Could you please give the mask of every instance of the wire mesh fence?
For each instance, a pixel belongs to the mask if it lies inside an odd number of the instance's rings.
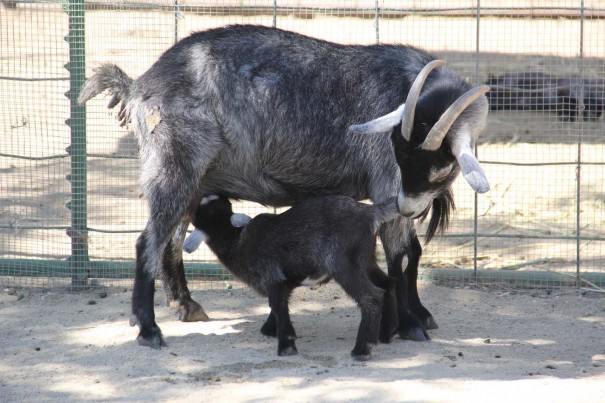
[[[0,283],[37,286],[104,284],[119,284],[131,280],[136,238],[146,222],[147,208],[138,183],[139,166],[137,144],[133,134],[119,127],[106,106],[108,99],[92,99],[85,108],[74,103],[81,83],[100,63],[115,62],[132,77],[139,77],[171,44],[195,31],[237,23],[273,26],[336,42],[349,44],[404,43],[424,48],[445,60],[472,83],[489,83],[491,112],[477,152],[493,187],[490,193],[476,197],[460,180],[455,185],[456,211],[447,234],[426,246],[420,276],[441,282],[461,281],[498,282],[521,286],[555,286],[563,284],[605,284],[604,252],[605,154],[605,7],[597,0],[450,1],[340,0],[211,1],[175,0],[115,2],[117,1],[2,1],[0,13]],[[207,249],[185,258],[188,276],[206,280],[205,285],[228,278]],[[236,204],[237,210],[253,215],[269,209],[244,202]]]

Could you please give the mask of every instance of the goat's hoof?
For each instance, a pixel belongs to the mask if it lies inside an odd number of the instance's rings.
[[[201,306],[196,302],[192,300],[187,301],[182,301],[176,304],[174,302],[170,304],[172,306],[176,305],[178,316],[180,321],[185,322],[209,321],[210,319]]]
[[[432,316],[428,316],[424,321],[425,328],[428,330],[437,329],[440,327],[438,325]]]
[[[351,357],[352,357],[354,361],[368,361],[371,357],[369,345],[364,348],[360,349],[355,349],[351,351]]]
[[[263,335],[270,337],[277,337],[277,331],[275,325],[269,324],[266,321],[261,328],[260,331]]]
[[[378,340],[379,340],[380,343],[385,344],[390,344],[392,340],[393,333],[391,332],[381,332],[381,333]]]
[[[418,327],[414,327],[406,331],[400,330],[399,332],[400,338],[408,340],[419,341],[425,341],[430,340],[429,336],[422,328]]]
[[[290,346],[279,350],[278,352],[278,356],[290,356],[299,354],[295,346]]]
[[[369,354],[365,355],[359,355],[351,354],[352,357],[354,361],[358,361],[362,362],[367,361],[370,359],[370,355]]]
[[[158,326],[149,332],[145,332],[141,331],[136,339],[137,343],[141,346],[150,347],[158,350],[163,347],[167,347],[167,345],[163,338],[162,334]]]
[[[387,344],[391,343],[392,340],[394,336],[398,333],[397,328],[396,326],[388,325],[381,325],[381,326],[378,339],[380,343]]]

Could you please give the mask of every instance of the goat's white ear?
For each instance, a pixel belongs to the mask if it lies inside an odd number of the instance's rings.
[[[464,153],[457,157],[457,160],[460,166],[463,176],[472,188],[479,193],[485,193],[490,190],[490,186],[486,176],[479,162],[472,153]]]
[[[390,132],[396,126],[401,123],[404,114],[405,104],[402,104],[394,111],[388,114],[362,124],[352,125],[349,128],[349,132],[353,133],[368,134],[376,134]]]
[[[198,249],[201,243],[208,238],[206,234],[201,230],[196,228],[186,239],[183,244],[183,250],[188,253],[191,253]]]
[[[230,221],[232,226],[238,228],[246,226],[250,222],[251,218],[250,216],[243,214],[239,213],[235,213],[231,215]]]
[[[460,145],[460,141],[453,144],[453,151],[461,170],[462,174],[465,179],[473,189],[475,191],[479,193],[485,193],[491,189],[487,178],[479,162],[475,156],[471,148],[468,144]]]

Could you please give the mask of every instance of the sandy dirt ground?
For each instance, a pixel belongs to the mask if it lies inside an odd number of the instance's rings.
[[[138,331],[128,326],[131,290],[124,288],[105,288],[84,293],[46,292],[18,289],[3,290],[0,302],[0,401],[102,401],[257,402],[289,400],[293,402],[384,401],[419,401],[512,402],[516,401],[601,402],[605,391],[605,298],[569,290],[523,292],[463,288],[457,289],[425,284],[420,295],[439,321],[440,328],[430,332],[432,341],[422,343],[400,340],[374,347],[371,360],[363,363],[354,362],[349,355],[354,343],[360,315],[353,303],[336,284],[331,283],[314,289],[297,289],[292,298],[291,314],[298,336],[299,356],[278,358],[276,340],[261,335],[259,329],[269,311],[265,300],[246,288],[238,287],[194,292],[194,298],[201,302],[213,320],[205,323],[183,323],[176,320],[172,311],[164,306],[161,292],[156,298],[157,319],[169,346],[158,351],[139,346],[133,341]]]

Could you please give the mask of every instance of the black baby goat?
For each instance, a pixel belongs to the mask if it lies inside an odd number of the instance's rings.
[[[396,317],[395,282],[377,266],[375,252],[377,231],[382,224],[395,218],[399,213],[395,199],[376,206],[359,203],[346,196],[326,196],[307,199],[281,214],[261,214],[252,219],[242,214],[234,214],[229,200],[221,195],[202,198],[192,221],[196,229],[185,241],[183,249],[188,252],[195,251],[203,239],[229,271],[268,299],[271,311],[261,330],[264,335],[278,337],[278,355],[283,356],[298,354],[295,344],[296,335],[288,312],[288,300],[293,289],[302,285],[315,285],[334,279],[360,307],[362,317],[355,346],[350,354],[357,360],[367,360],[370,356],[370,343],[389,342],[397,327]]]

